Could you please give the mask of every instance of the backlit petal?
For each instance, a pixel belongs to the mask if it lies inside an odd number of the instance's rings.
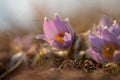
[[[72,38],[71,34],[67,33],[65,33],[64,37],[64,41],[71,41],[72,39]]]
[[[54,23],[56,27],[56,29],[60,32],[69,32],[68,28],[70,27],[63,21],[61,21],[58,15],[55,15],[54,18]]]
[[[104,27],[105,26],[110,27],[112,24],[112,20],[107,17],[108,16],[103,16],[99,23],[100,26]]]
[[[44,29],[45,37],[46,35],[47,39],[51,40],[55,38],[54,37],[58,32],[58,30],[57,30],[55,25],[54,25],[53,21],[49,20],[50,19],[45,18],[44,23],[43,27],[44,25]]]

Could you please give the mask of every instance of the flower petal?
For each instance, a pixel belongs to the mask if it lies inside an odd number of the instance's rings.
[[[55,40],[52,40],[50,43],[52,46],[58,49],[65,49],[65,47],[63,46],[64,45],[59,42]]]
[[[64,46],[65,48],[69,47],[72,43],[72,38],[71,34],[67,33],[65,33],[64,38],[65,43]]]
[[[99,23],[99,25],[101,25],[103,27],[107,26],[109,28],[112,24],[111,18],[110,20],[107,16],[103,16]]]
[[[64,41],[72,41],[72,37],[71,34],[65,32],[64,39]]]
[[[60,20],[59,16],[56,14],[54,17],[54,23],[58,31],[62,32],[66,32],[70,33],[69,28],[68,30],[69,27],[65,22]]]
[[[106,61],[107,61],[105,57],[98,52],[97,52],[92,48],[88,49],[88,52],[90,52],[91,57],[96,61],[99,63],[106,63]]]
[[[67,28],[69,32],[72,36],[72,40],[74,37],[74,32],[69,22],[69,18],[67,18],[64,20],[66,25],[68,25]]]
[[[21,39],[23,46],[25,50],[29,49],[31,45],[34,38],[32,35],[27,35],[25,36]]]
[[[63,45],[65,49],[69,47],[71,45],[71,41],[66,41],[64,45]]]
[[[67,48],[71,45],[71,41],[65,41],[65,43],[63,44],[55,40],[52,40],[50,43],[52,46],[58,49],[66,49]]]
[[[113,61],[116,62],[120,61],[120,49],[119,51],[115,51],[114,55],[113,56]]]
[[[58,30],[57,30],[55,25],[54,25],[53,21],[49,20],[50,19],[45,18],[44,23],[44,32],[46,36],[46,38],[50,40],[54,39],[55,34],[59,33],[58,32]]]
[[[110,27],[110,31],[114,33],[117,37],[120,35],[120,29],[119,24],[116,23],[114,24]]]
[[[110,32],[106,29],[104,29],[103,31],[102,29],[101,35],[103,38],[103,40],[104,38],[106,42],[111,42],[117,44],[117,38],[114,34]]]
[[[101,49],[105,43],[104,40],[95,35],[91,33],[89,35],[90,42],[92,43],[93,47],[97,48],[98,50],[102,50]]]

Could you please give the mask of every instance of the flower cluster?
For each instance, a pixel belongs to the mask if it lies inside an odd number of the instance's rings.
[[[100,20],[98,27],[97,25],[95,32],[94,33],[92,32],[89,33],[89,39],[92,46],[92,47],[88,49],[88,50],[90,54],[92,58],[93,56],[93,59],[99,63],[116,62],[120,60],[120,28],[117,22],[116,21],[112,22],[112,20],[105,16]],[[45,17],[43,26],[44,32],[44,34],[37,35],[37,36],[35,37],[40,38],[46,41],[52,45],[54,47],[58,49],[66,49],[72,45],[74,41],[74,37],[75,38],[72,30],[70,26],[67,22],[61,20],[58,15],[55,15],[53,20],[51,20]]]
[[[115,20],[112,24],[112,21],[108,18],[105,16],[100,20],[99,26],[98,24],[96,32],[100,33],[98,34],[89,33],[89,38],[92,45],[92,46],[93,47],[88,50],[89,51],[91,56],[99,63],[114,62],[116,62],[120,60],[120,28],[117,22]]]

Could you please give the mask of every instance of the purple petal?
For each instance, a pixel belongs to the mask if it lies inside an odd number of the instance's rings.
[[[113,56],[113,61],[116,62],[120,61],[120,49],[119,51],[115,51],[114,55]]]
[[[92,43],[93,47],[97,48],[98,50],[102,50],[101,49],[103,46],[105,42],[104,41],[104,40],[95,35],[91,33],[89,35],[90,42]]]
[[[106,42],[111,42],[117,44],[117,38],[114,34],[110,32],[106,29],[105,29],[103,30],[102,30],[101,34],[103,38],[103,40],[104,38]]]
[[[14,39],[13,42],[13,43],[18,44],[16,43],[21,43],[21,39],[22,38],[18,37]]]
[[[64,45],[64,48],[68,48],[71,44],[71,41],[66,41]]]
[[[71,34],[67,33],[65,33],[64,37],[64,41],[72,41],[72,37]]]
[[[105,63],[107,61],[105,57],[99,53],[94,50],[95,49],[90,48],[90,49],[87,50],[90,52],[91,57],[93,57],[93,59],[99,63]]]
[[[55,15],[54,18],[54,23],[56,27],[59,32],[69,32],[70,33],[69,29],[70,27],[63,21],[61,21],[58,15]]]
[[[71,34],[67,33],[65,33],[64,38],[65,43],[64,46],[65,48],[69,47],[72,43],[72,38]]]
[[[63,46],[64,45],[59,42],[54,40],[52,40],[51,43],[52,46],[58,49],[65,49],[65,47]]]
[[[50,44],[54,47],[58,49],[65,49],[69,47],[71,43],[71,41],[67,41],[63,44],[55,40],[52,40]]]
[[[23,46],[25,50],[29,49],[31,45],[33,40],[33,36],[31,35],[27,35],[25,36],[21,39]]]
[[[114,33],[117,37],[120,35],[120,29],[119,24],[116,23],[114,24],[110,27],[110,31]]]
[[[105,26],[110,27],[112,24],[111,18],[110,20],[107,16],[103,16],[99,23],[99,25],[104,27]]]
[[[50,19],[45,18],[44,23],[44,32],[46,36],[46,38],[50,40],[54,39],[55,34],[59,33],[58,32],[58,30],[57,30],[55,25],[54,25],[53,21],[49,20]]]
[[[37,40],[38,39],[42,39],[46,41],[48,41],[48,40],[44,34],[38,34],[40,35],[36,35]]]
[[[67,18],[64,20],[66,25],[67,25],[67,28],[69,32],[72,36],[72,40],[74,37],[74,32],[70,24],[69,23],[69,19]]]

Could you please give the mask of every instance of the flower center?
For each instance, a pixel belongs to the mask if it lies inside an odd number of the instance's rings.
[[[61,32],[56,35],[55,36],[55,40],[63,44],[65,43],[64,38],[63,40],[65,33],[66,32]]]
[[[108,43],[104,45],[102,49],[102,52],[105,57],[109,59],[111,59],[112,58],[114,53],[117,48],[113,43]]]

